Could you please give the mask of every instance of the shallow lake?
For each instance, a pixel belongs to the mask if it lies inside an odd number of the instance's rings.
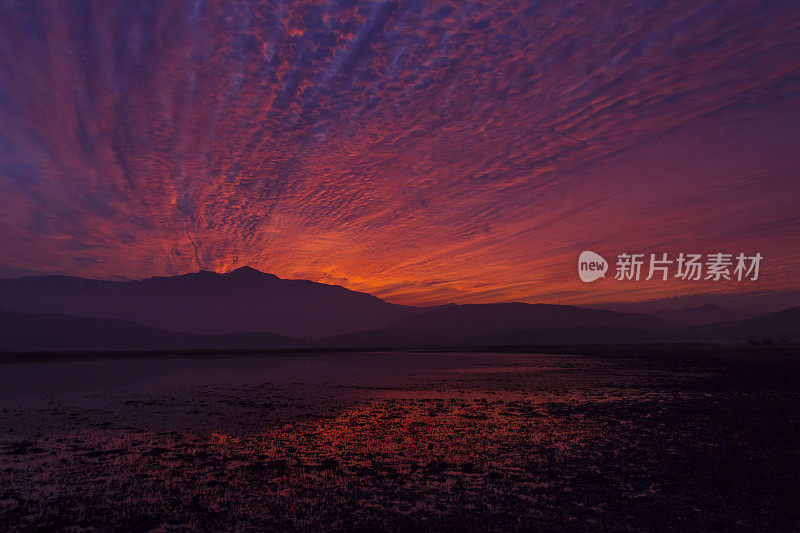
[[[644,357],[626,359],[518,354],[412,353],[358,353],[206,358],[154,358],[0,364],[0,527],[7,528],[194,529],[374,529],[501,530],[594,528],[651,530],[654,523],[677,529],[781,528],[799,518],[795,494],[798,466],[796,451],[800,405],[797,390],[756,390],[720,384],[713,365],[660,366]]]

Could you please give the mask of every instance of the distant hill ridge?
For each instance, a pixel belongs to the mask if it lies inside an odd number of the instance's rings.
[[[245,267],[223,274],[205,271],[184,275],[123,282],[54,276],[0,280],[0,350],[12,351],[53,350],[103,350],[238,349],[278,348],[449,347],[549,344],[673,342],[744,342],[750,339],[769,339],[800,342],[800,307],[743,320],[696,325],[688,325],[642,313],[627,313],[562,305],[514,303],[455,305],[423,308],[392,304],[368,294],[306,280],[286,280]],[[701,309],[705,312],[718,313],[719,309]]]
[[[0,311],[0,350],[9,351],[147,351],[170,350],[223,350],[271,348],[301,348],[307,345],[301,340],[268,333],[256,332],[210,335],[184,333],[161,330],[121,319],[84,317],[54,314],[31,314]]]
[[[30,277],[0,280],[0,308],[27,313],[53,313],[78,316],[123,319],[166,330],[191,333],[214,334],[260,331],[302,338],[319,338],[337,334],[379,328],[415,312],[416,308],[388,303],[372,295],[356,292],[337,285],[328,285],[305,280],[286,280],[246,266],[224,274],[205,271],[171,277],[154,277],[137,281],[106,281],[63,276]]]

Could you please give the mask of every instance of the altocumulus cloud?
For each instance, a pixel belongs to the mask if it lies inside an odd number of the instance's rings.
[[[800,264],[796,247],[800,153],[790,144],[800,134],[800,5],[794,2],[499,2],[243,2],[181,1],[27,2],[20,0],[0,4],[0,261],[7,270],[134,278],[206,269],[227,270],[247,264],[284,276],[340,283],[405,303],[558,299],[577,302],[623,297],[610,285],[579,286],[573,262],[582,248],[603,251],[760,251],[775,264],[759,288],[788,289]],[[656,283],[627,289],[643,297],[663,295],[670,288]]]

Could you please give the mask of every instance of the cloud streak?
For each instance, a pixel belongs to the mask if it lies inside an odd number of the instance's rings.
[[[0,242],[3,265],[27,271],[130,278],[250,265],[279,275],[339,283],[404,303],[559,299],[567,303],[673,296],[676,291],[739,290],[738,286],[613,285],[580,286],[574,266],[579,251],[761,251],[770,261],[761,289],[796,288],[800,261],[796,247],[800,155],[791,142],[800,134],[800,9],[791,2],[615,2],[609,6],[576,2],[226,2],[169,0],[158,2],[5,2],[0,9]]]

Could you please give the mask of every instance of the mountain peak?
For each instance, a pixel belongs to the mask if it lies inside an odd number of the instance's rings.
[[[414,309],[388,303],[368,294],[350,291],[341,287],[304,280],[282,279],[273,274],[262,272],[252,267],[241,267],[222,273],[207,270],[168,277],[155,277],[144,280],[120,282],[67,278],[43,278],[46,283],[20,282],[16,280],[0,280],[0,305],[13,312],[50,313],[99,318],[117,318],[164,330],[186,333],[223,334],[246,332],[269,332],[293,337],[313,338],[378,329],[409,315]]]
[[[278,279],[277,275],[266,273],[249,266],[243,266],[235,269],[224,274],[230,276],[245,277],[260,276],[273,278]]]
[[[227,273],[237,273],[237,272],[241,273],[246,272],[261,273],[263,273],[252,267],[248,266],[241,266]]]

